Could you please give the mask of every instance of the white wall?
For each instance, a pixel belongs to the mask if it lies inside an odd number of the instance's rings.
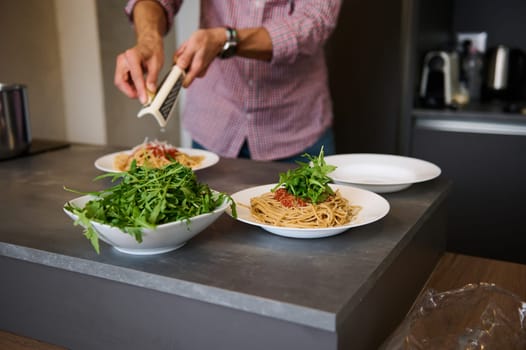
[[[176,38],[176,43],[179,44],[186,40],[191,34],[194,31],[198,28],[200,1],[192,0],[190,1],[185,1],[179,13],[176,18],[175,24]],[[181,127],[180,131],[181,143],[183,147],[191,147],[191,139],[189,134]],[[186,102],[184,89],[180,96],[179,104],[180,111]]]
[[[96,14],[95,1],[54,0],[57,20],[58,38],[60,51],[65,115],[67,139],[76,142],[98,144],[103,144],[107,143],[106,131],[101,63],[99,48],[100,47]]]

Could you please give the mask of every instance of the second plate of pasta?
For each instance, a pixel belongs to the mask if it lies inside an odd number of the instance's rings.
[[[347,200],[350,206],[356,208],[352,217],[349,222],[327,227],[320,227],[320,225],[314,225],[310,227],[295,227],[296,225],[291,219],[279,219],[288,215],[278,212],[287,209],[277,208],[269,208],[269,215],[275,217],[268,221],[273,223],[264,222],[254,216],[251,212],[251,200],[255,198],[262,198],[276,186],[276,184],[269,184],[250,188],[237,192],[231,195],[237,206],[237,220],[253,225],[258,226],[271,233],[282,236],[293,238],[301,238],[306,239],[327,237],[339,234],[351,228],[369,224],[379,220],[385,216],[390,211],[390,206],[387,200],[381,196],[373,192],[346,185],[330,184],[331,188],[343,198]],[[256,206],[259,203],[253,202]],[[228,210],[227,213],[232,214]]]
[[[206,168],[216,164],[219,160],[219,156],[217,154],[205,150],[188,148],[179,148],[178,146],[177,150],[182,153],[190,157],[199,157],[199,161],[195,163],[195,165],[189,167],[193,170],[198,170]],[[121,155],[132,155],[132,150],[126,150],[118,152],[108,154],[97,159],[94,164],[96,168],[102,171],[109,172],[117,172],[124,171],[121,169],[117,169],[115,159]]]

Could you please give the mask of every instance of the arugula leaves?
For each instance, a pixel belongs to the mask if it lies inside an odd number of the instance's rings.
[[[75,224],[82,224],[85,228],[84,234],[90,241],[95,251],[99,254],[99,245],[97,231],[92,227],[91,220],[117,227],[134,237],[138,243],[142,242],[142,228],[152,229],[158,225],[179,220],[185,220],[189,223],[190,218],[202,214],[211,212],[222,204],[226,197],[230,200],[232,213],[236,217],[235,202],[226,193],[214,193],[207,185],[198,182],[195,174],[191,169],[176,162],[167,165],[161,168],[137,167],[135,160],[128,172],[103,174],[95,178],[95,180],[111,177],[113,182],[120,180],[118,184],[101,191],[84,193],[64,187],[65,190],[76,193],[93,195],[95,198],[86,203],[83,209],[67,202],[65,209],[77,215],[78,219]]]
[[[315,204],[321,203],[334,193],[328,184],[333,180],[327,175],[336,169],[336,166],[325,164],[323,148],[322,147],[318,156],[314,157],[306,153],[302,156],[308,159],[312,163],[297,161],[299,167],[279,174],[279,182],[272,190],[272,192],[283,186],[290,194]]]

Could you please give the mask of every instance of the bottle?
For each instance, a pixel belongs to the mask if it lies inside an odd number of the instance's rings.
[[[482,74],[483,62],[482,55],[478,51],[476,47],[469,41],[466,46],[466,52],[462,62],[462,68],[467,89],[470,101],[478,101],[480,100],[482,85]]]

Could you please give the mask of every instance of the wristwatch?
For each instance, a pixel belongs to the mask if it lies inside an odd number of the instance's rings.
[[[226,36],[227,38],[219,55],[220,58],[223,59],[229,58],[234,56],[237,51],[238,43],[239,41],[236,29],[230,27],[226,27]]]

